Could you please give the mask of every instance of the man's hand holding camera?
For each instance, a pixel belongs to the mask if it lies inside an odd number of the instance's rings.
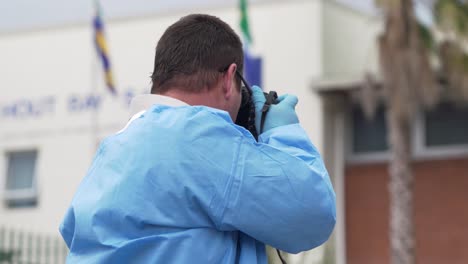
[[[252,86],[252,95],[255,106],[255,114],[256,112],[255,124],[258,134],[263,133],[271,129],[281,126],[299,123],[299,120],[295,111],[295,107],[298,103],[298,99],[296,96],[287,94],[278,97],[276,103],[271,105],[267,114],[264,122],[263,131],[260,132],[261,125],[262,109],[266,101],[265,95],[262,89],[257,86]]]

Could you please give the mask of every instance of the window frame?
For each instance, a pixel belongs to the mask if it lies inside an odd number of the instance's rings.
[[[419,108],[416,112],[413,118],[411,129],[411,134],[413,139],[411,148],[413,161],[436,159],[455,158],[468,156],[468,144],[463,144],[439,146],[428,146],[425,144],[426,140],[426,112]],[[348,110],[346,114],[346,122],[345,126],[348,133],[345,133],[346,137],[346,163],[350,164],[379,163],[388,162],[391,158],[389,150],[383,151],[378,151],[362,153],[353,153],[353,125],[352,107],[348,107]]]
[[[29,148],[24,148],[6,149],[3,151],[4,165],[4,174],[5,176],[3,180],[2,187],[4,193],[2,198],[4,203],[6,204],[8,208],[17,208],[17,206],[9,206],[10,203],[19,202],[33,202],[37,205],[38,197],[38,183],[37,185],[38,178],[38,174],[37,170],[40,153],[38,148],[31,147]],[[9,190],[7,186],[8,176],[8,169],[10,165],[10,155],[13,153],[17,153],[19,152],[35,152],[34,169],[33,171],[31,187],[13,190]]]
[[[418,159],[434,159],[450,157],[458,157],[468,155],[468,144],[447,145],[439,146],[430,146],[426,145],[426,112],[418,111],[416,120],[415,121],[415,132],[413,135],[413,148],[414,156]]]
[[[345,152],[346,162],[354,164],[367,163],[371,162],[372,163],[384,162],[390,159],[390,153],[388,150],[378,151],[373,151],[362,153],[354,153],[354,133],[353,125],[354,127],[353,118],[353,106],[351,105],[347,107],[349,111],[346,111],[345,118],[346,122],[345,127],[348,133],[345,133],[345,143],[346,141]]]

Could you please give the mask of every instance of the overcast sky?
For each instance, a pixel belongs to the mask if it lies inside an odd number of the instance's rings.
[[[85,23],[89,21],[92,11],[93,0],[21,0],[0,0],[0,33],[10,32],[72,24]],[[176,10],[189,10],[195,8],[211,7],[232,6],[237,5],[238,0],[131,0],[101,0],[101,5],[105,13],[107,19],[112,18],[117,18],[164,13]],[[336,0],[358,9],[368,11],[372,10],[372,2],[375,0]],[[249,0],[250,3],[269,1],[267,0]]]

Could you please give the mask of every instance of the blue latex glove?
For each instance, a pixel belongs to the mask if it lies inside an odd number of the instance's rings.
[[[293,124],[299,123],[298,117],[295,111],[295,107],[298,102],[298,98],[295,96],[286,94],[278,97],[277,104],[272,104],[269,109],[267,113],[264,125],[263,131],[259,131],[261,126],[262,109],[266,99],[263,92],[261,88],[257,86],[252,86],[253,94],[253,99],[255,106],[255,111],[256,115],[255,120],[255,124],[258,134],[258,135],[276,127]]]

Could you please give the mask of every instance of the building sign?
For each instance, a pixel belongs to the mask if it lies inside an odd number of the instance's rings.
[[[72,94],[65,97],[65,102],[59,102],[59,98],[52,95],[48,95],[36,98],[20,98],[4,102],[0,102],[0,120],[13,120],[36,119],[54,115],[57,111],[72,113],[82,113],[92,111],[100,111],[102,108],[105,101],[112,101],[124,108],[128,108],[130,101],[137,94],[133,89],[129,89],[116,96],[93,93],[83,94]]]

